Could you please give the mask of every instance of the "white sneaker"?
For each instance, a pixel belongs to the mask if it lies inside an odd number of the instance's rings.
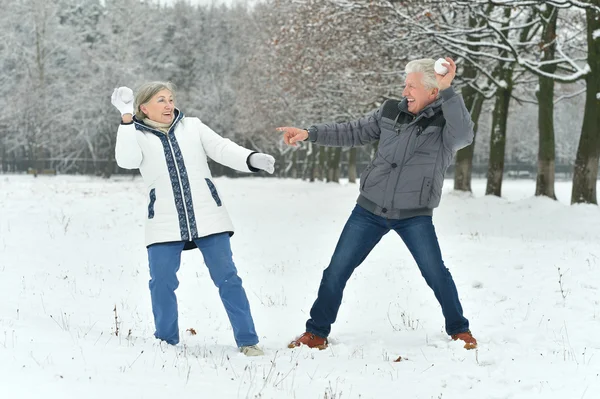
[[[247,356],[263,356],[264,354],[263,350],[256,345],[250,345],[248,346],[243,346],[240,348],[240,352]]]

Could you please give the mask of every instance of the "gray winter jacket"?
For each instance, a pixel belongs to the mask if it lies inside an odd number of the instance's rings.
[[[445,173],[456,151],[469,145],[474,137],[472,120],[461,96],[451,87],[440,92],[440,98],[415,115],[408,112],[406,99],[400,102],[389,100],[373,112],[355,121],[345,123],[323,124],[311,126],[308,140],[321,145],[351,147],[363,145],[379,139],[378,153],[360,176],[360,195],[356,203],[375,214],[390,219],[401,219],[422,215],[432,215],[432,210],[439,205]]]

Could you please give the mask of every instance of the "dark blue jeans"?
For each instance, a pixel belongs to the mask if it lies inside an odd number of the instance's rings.
[[[249,302],[233,261],[229,233],[221,233],[193,240],[201,251],[214,284],[218,287],[219,293],[233,329],[234,337],[238,347],[257,344],[258,340],[250,310]],[[176,274],[180,267],[181,253],[184,247],[184,242],[169,242],[152,245],[148,247],[148,254],[151,278],[149,285],[156,331],[155,337],[174,345],[179,343],[178,310],[175,292],[179,284]]]
[[[341,302],[345,285],[355,269],[359,266],[384,235],[393,230],[400,236],[411,253],[428,285],[433,291],[442,308],[446,332],[451,335],[469,330],[468,320],[463,316],[463,312],[452,276],[444,264],[431,216],[419,216],[402,220],[391,220],[376,215],[356,205],[342,232],[331,260],[329,266],[324,270],[317,297],[310,312],[310,318],[306,324],[306,331],[322,337],[327,337],[331,330],[331,325],[335,322]]]

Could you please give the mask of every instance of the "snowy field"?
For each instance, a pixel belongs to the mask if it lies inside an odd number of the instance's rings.
[[[558,202],[533,197],[534,181],[504,181],[505,198],[483,197],[485,181],[474,181],[474,196],[451,193],[452,182],[448,180],[442,204],[434,216],[445,260],[455,279],[465,311],[480,345],[477,351],[467,351],[444,335],[442,312],[405,247],[395,233],[388,234],[349,281],[337,323],[333,327],[330,348],[323,351],[285,348],[289,341],[302,332],[321,277],[357,195],[357,186],[258,178],[215,180],[237,229],[232,241],[235,260],[247,291],[266,356],[248,359],[237,351],[227,317],[198,250],[184,253],[178,292],[181,330],[194,329],[198,334],[183,333],[181,345],[169,347],[152,338],[153,326],[147,282],[149,278],[143,236],[146,196],[142,181],[125,177],[106,180],[87,177],[0,176],[0,399],[108,398],[312,398],[316,399],[383,398],[599,398],[600,394],[600,209],[596,206],[569,206],[570,182],[556,183]]]

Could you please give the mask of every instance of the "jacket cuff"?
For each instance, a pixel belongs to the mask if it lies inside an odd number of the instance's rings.
[[[441,97],[443,101],[446,101],[450,99],[456,95],[457,94],[452,86],[451,86],[446,89],[442,90],[439,92]]]
[[[134,122],[132,118],[132,121],[128,123],[124,123],[121,119],[120,125],[132,125]]]
[[[317,127],[313,125],[306,129],[309,135],[306,141],[313,142],[313,143],[317,141],[318,137],[318,129]]]
[[[253,152],[249,154],[246,160],[246,163],[248,168],[251,172],[255,172],[255,173],[260,171],[260,169],[253,167],[250,163],[250,158],[253,154],[257,154],[258,153],[257,151],[253,151]]]

